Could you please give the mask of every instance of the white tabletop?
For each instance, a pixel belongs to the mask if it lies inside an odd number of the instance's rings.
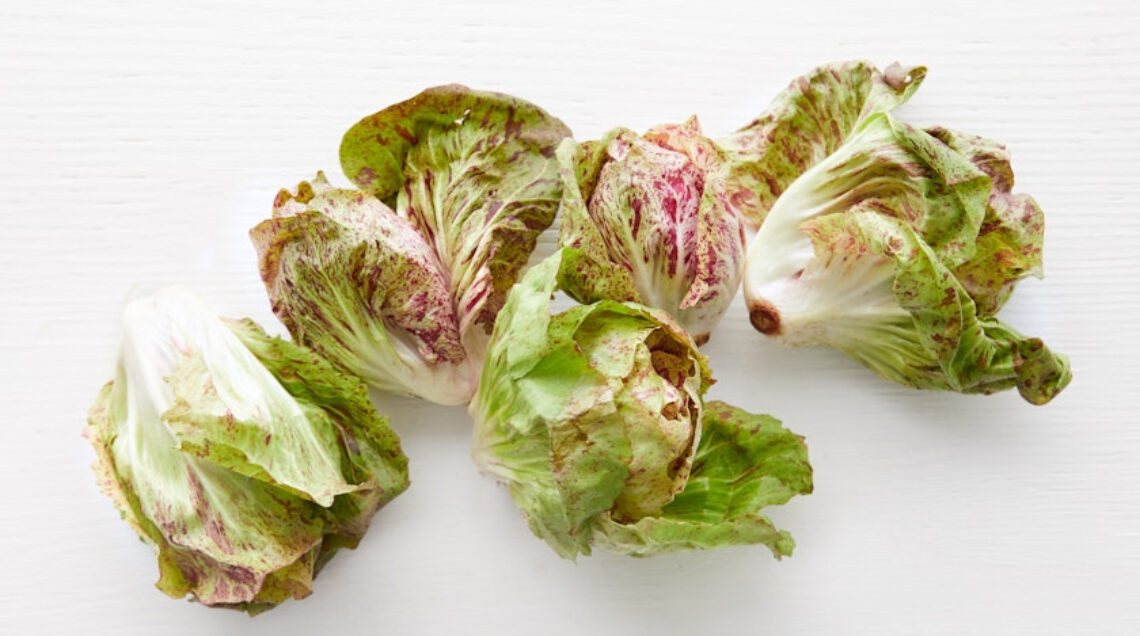
[[[579,0],[543,10],[531,3],[360,2],[333,8],[311,2],[159,3],[139,1],[58,3],[41,0],[0,5],[0,489],[0,634],[697,634],[1135,634],[1140,620],[1140,381],[1139,346],[1140,180],[1140,10],[1124,2],[862,3],[649,3],[639,6]],[[80,436],[86,410],[111,373],[123,298],[134,285],[191,284],[223,314],[252,317],[277,333],[245,231],[268,214],[274,192],[324,168],[337,183],[339,135],[360,117],[435,84],[454,82],[513,93],[542,105],[587,140],[618,124],[639,129],[698,113],[707,132],[719,135],[747,122],[792,78],[819,63],[855,57],[929,65],[927,82],[899,115],[919,125],[936,123],[1001,139],[1011,148],[1020,191],[1032,193],[1047,212],[1046,280],[1024,282],[1001,317],[1071,356],[1076,380],[1053,404],[1032,408],[1012,392],[986,398],[913,391],[884,382],[833,350],[782,350],[751,330],[739,300],[706,347],[719,382],[709,395],[777,416],[809,440],[817,492],[770,513],[798,541],[796,555],[779,563],[758,546],[636,560],[604,553],[567,563],[532,536],[502,487],[478,475],[468,458],[469,422],[464,410],[378,396],[411,457],[412,488],[381,512],[359,550],[339,554],[317,580],[313,595],[255,618],[167,598],[154,588],[155,559],[98,491],[89,468],[94,453]]]

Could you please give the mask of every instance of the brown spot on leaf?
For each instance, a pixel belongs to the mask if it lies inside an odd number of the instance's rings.
[[[410,131],[398,124],[394,124],[393,127],[394,131],[404,140],[409,144],[414,145],[416,144],[418,140],[414,133]]]
[[[515,110],[513,107],[508,109],[507,119],[504,125],[504,134],[506,139],[517,138],[521,133],[523,122],[519,119],[515,119]]]

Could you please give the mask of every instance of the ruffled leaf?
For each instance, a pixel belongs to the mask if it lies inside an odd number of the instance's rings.
[[[868,210],[824,217],[807,228],[819,249],[825,250],[852,243],[866,245],[870,253],[883,259],[881,267],[893,274],[892,293],[905,314],[886,321],[869,322],[861,336],[856,325],[834,340],[834,344],[887,378],[918,388],[946,389],[966,393],[990,393],[1017,387],[1025,399],[1035,404],[1046,403],[1072,379],[1066,357],[1051,353],[1038,339],[1024,337],[996,319],[980,317],[972,298],[952,273],[908,226],[896,220]],[[1019,362],[1020,351],[1032,349],[1032,363]]]
[[[792,496],[812,493],[812,471],[803,439],[782,427],[779,421],[767,415],[754,415],[721,402],[710,402],[705,405],[702,435],[686,485],[676,498],[657,515],[624,524],[609,516],[601,517],[595,533],[597,544],[638,557],[683,550],[746,544],[767,545],[776,557],[791,555],[795,543],[787,532],[779,530],[758,511],[767,506],[786,503]]]
[[[849,61],[821,66],[794,80],[757,119],[719,143],[728,150],[736,161],[731,180],[738,192],[738,209],[753,225],[759,226],[777,200],[798,177],[838,149],[864,120],[877,113],[886,113],[906,102],[922,83],[926,72],[925,66],[905,67],[895,63],[882,72],[867,61]]]
[[[1044,236],[1044,213],[1030,195],[1012,193],[1014,178],[1008,152],[1001,144],[983,137],[963,134],[937,126],[927,131],[954,150],[964,155],[991,178],[991,186],[985,216],[977,236],[975,252],[972,258],[955,269],[955,275],[973,298],[981,316],[992,317],[1005,304],[1018,281],[1029,276],[1042,277],[1042,251]]]

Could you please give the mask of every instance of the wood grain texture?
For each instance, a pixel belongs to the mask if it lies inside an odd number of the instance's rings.
[[[328,7],[298,2],[202,2],[187,6],[135,1],[0,4],[0,421],[1,547],[0,634],[635,634],[1133,634],[1140,621],[1140,422],[1137,317],[1140,313],[1140,218],[1134,198],[1140,155],[1140,8],[1125,2],[913,3],[659,3],[357,2]],[[911,391],[881,381],[833,351],[777,349],[752,331],[738,302],[707,348],[719,381],[710,395],[775,415],[808,438],[817,472],[816,493],[772,513],[799,541],[795,557],[775,563],[765,550],[746,548],[636,560],[602,554],[568,564],[531,536],[503,489],[477,474],[468,458],[469,423],[463,411],[378,395],[411,456],[413,487],[380,514],[360,550],[338,556],[317,582],[315,595],[254,618],[167,599],[154,589],[155,562],[96,489],[88,467],[94,455],[79,435],[86,409],[112,370],[121,305],[129,290],[176,282],[193,285],[226,315],[250,316],[275,330],[245,231],[268,214],[272,194],[322,168],[336,175],[338,138],[359,117],[435,84],[455,81],[524,96],[559,116],[584,140],[619,124],[639,129],[698,113],[707,131],[717,135],[745,123],[794,76],[821,62],[854,57],[927,64],[929,79],[900,115],[918,124],[936,123],[1001,139],[1011,148],[1020,191],[1033,193],[1047,213],[1046,280],[1024,282],[1002,317],[1071,356],[1077,379],[1047,408],[1030,408],[1013,393],[984,398]]]

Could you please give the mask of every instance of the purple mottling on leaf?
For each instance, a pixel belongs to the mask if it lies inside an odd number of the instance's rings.
[[[368,167],[364,167],[359,170],[354,181],[362,187],[367,186],[375,180],[377,176],[373,169]]]

